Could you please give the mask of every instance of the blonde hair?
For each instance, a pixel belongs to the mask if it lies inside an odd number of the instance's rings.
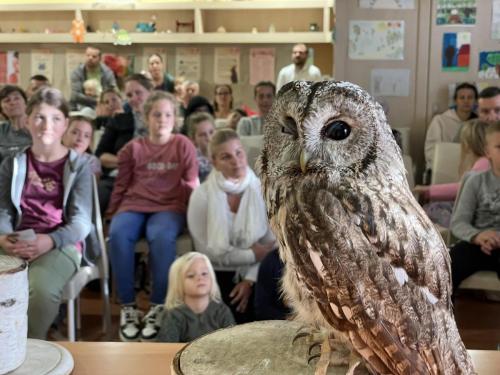
[[[175,97],[170,93],[163,91],[153,91],[153,92],[148,98],[144,104],[144,118],[147,119],[151,110],[153,106],[157,101],[164,100],[171,102],[174,112],[174,118],[177,114],[177,103]]]
[[[84,90],[89,88],[94,89],[97,97],[100,97],[102,91],[102,87],[100,82],[96,79],[88,79],[83,82],[83,86]]]
[[[461,144],[461,157],[459,171],[459,175],[461,176],[466,172],[470,170],[479,157],[483,157],[485,153],[486,135],[487,128],[489,127],[488,123],[480,121],[472,121],[465,124],[462,129],[460,134]]]
[[[211,123],[214,129],[215,129],[215,122],[214,118],[211,114],[204,112],[197,112],[188,117],[188,123],[189,135],[192,140],[194,140],[198,124],[207,121]]]
[[[240,138],[237,132],[232,129],[220,129],[215,132],[215,133],[210,141],[209,145],[209,149],[210,155],[215,156],[215,150],[218,146],[227,142],[234,139],[240,140]]]
[[[173,309],[184,304],[184,279],[187,271],[196,259],[203,259],[206,263],[211,280],[212,281],[209,296],[212,301],[219,302],[221,301],[221,295],[219,287],[217,283],[213,267],[208,257],[204,254],[197,252],[189,252],[176,259],[171,265],[168,278],[168,289],[165,302],[165,309]]]

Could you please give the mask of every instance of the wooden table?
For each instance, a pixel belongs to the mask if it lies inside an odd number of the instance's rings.
[[[75,364],[73,375],[84,375],[117,374],[121,375],[146,374],[159,374],[166,375],[170,374],[170,364],[175,353],[182,348],[184,344],[152,343],[131,343],[109,342],[57,342],[69,350],[73,356]],[[470,351],[478,375],[500,375],[500,351],[492,351],[472,350]]]

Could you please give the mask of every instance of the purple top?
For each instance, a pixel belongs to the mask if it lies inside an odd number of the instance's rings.
[[[63,199],[64,189],[63,182],[64,168],[68,155],[54,162],[42,162],[35,159],[30,149],[27,153],[27,174],[21,198],[22,221],[18,230],[27,229],[31,228],[37,233],[47,234],[53,231],[63,223]]]

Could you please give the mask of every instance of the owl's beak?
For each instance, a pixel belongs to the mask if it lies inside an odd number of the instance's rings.
[[[304,150],[302,150],[300,154],[300,166],[303,173],[305,173],[307,168],[307,164],[310,158],[310,155]]]

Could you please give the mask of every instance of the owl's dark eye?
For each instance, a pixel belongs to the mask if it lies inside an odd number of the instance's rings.
[[[288,116],[284,118],[283,123],[281,130],[282,133],[290,135],[297,136],[297,125],[295,121],[292,117]]]
[[[336,120],[326,125],[323,130],[323,135],[328,138],[332,140],[338,141],[346,139],[350,135],[351,131],[351,127],[345,122]]]

